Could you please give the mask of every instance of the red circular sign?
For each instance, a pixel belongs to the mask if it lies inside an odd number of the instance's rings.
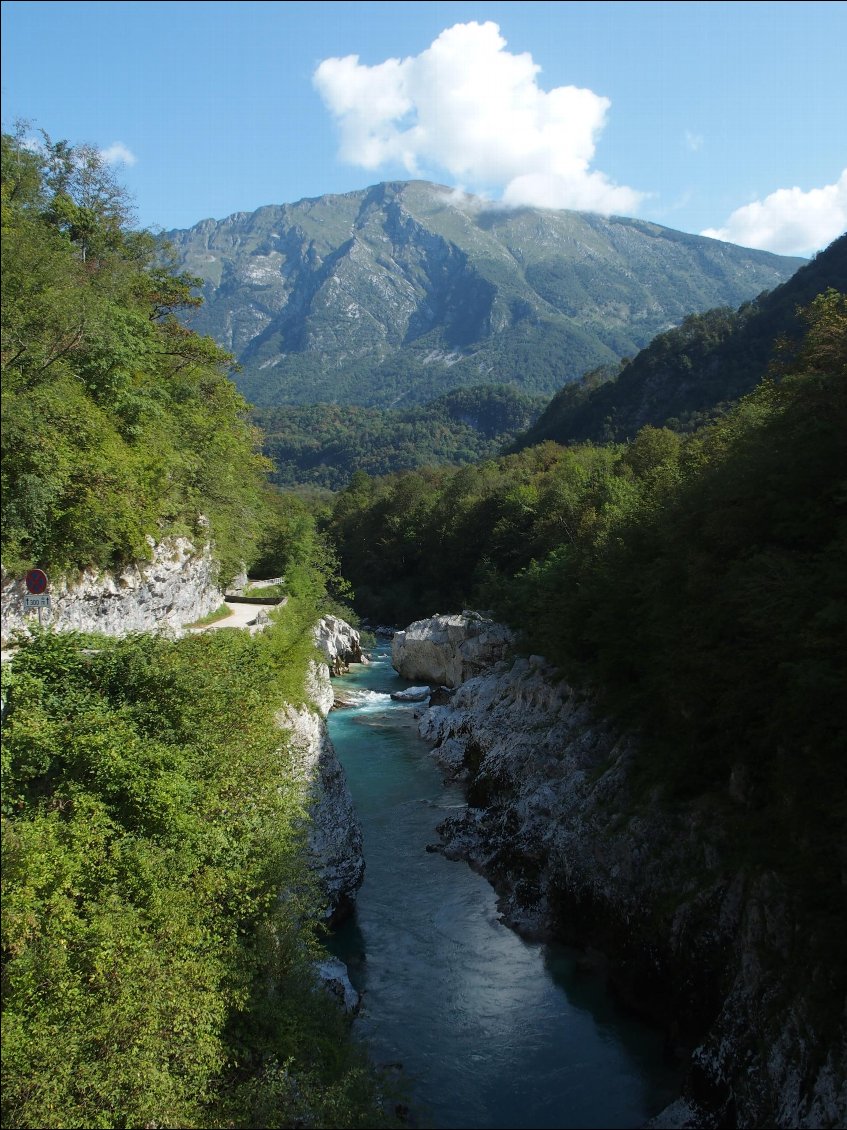
[[[25,578],[26,586],[30,594],[37,595],[44,593],[48,586],[48,579],[46,574],[43,570],[35,568],[28,571]]]

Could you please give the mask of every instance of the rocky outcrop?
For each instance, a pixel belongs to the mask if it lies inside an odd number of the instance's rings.
[[[287,706],[280,713],[278,720],[280,727],[288,732],[292,761],[298,775],[310,793],[309,849],[325,896],[324,918],[333,926],[351,914],[356,893],[363,880],[365,867],[362,846],[362,833],[344,773],[327,732],[325,716],[334,701],[327,666],[313,663],[306,686],[313,706]]]
[[[421,702],[431,700],[431,691],[429,685],[409,687],[403,690],[392,692],[390,696],[392,700],[404,702]]]
[[[217,608],[224,598],[217,582],[217,567],[208,545],[198,548],[186,537],[168,537],[158,543],[148,537],[151,556],[149,561],[137,562],[117,572],[86,570],[75,577],[51,577],[49,593],[52,607],[43,613],[43,620],[62,630],[90,631],[119,636],[138,630],[180,635],[184,625],[200,618]],[[35,613],[24,611],[25,585],[23,579],[2,573],[2,637],[4,644],[16,629],[24,628],[35,619]]]
[[[726,815],[733,798],[665,803],[634,776],[637,743],[594,715],[590,700],[559,680],[538,656],[504,664],[459,686],[449,704],[429,708],[419,723],[446,775],[466,781],[468,808],[439,826],[445,856],[468,861],[494,883],[505,920],[529,936],[555,937],[602,952],[602,962],[622,999],[665,1026],[670,1042],[690,1055],[684,1099],[656,1120],[656,1125],[837,1126],[847,1120],[847,1034],[843,1000],[831,1000],[839,981],[807,930],[793,890],[772,870],[740,866],[732,831],[740,818]]]
[[[411,624],[404,631],[396,632],[392,641],[392,664],[402,677],[411,680],[425,680],[432,684],[455,687],[497,663],[509,653],[514,637],[509,629],[477,612],[464,611],[459,614],[434,616]]]
[[[339,959],[330,957],[315,964],[315,969],[319,979],[326,988],[338,1001],[346,1013],[353,1014],[358,1012],[361,1002],[361,996],[351,983],[346,964]]]
[[[315,634],[317,647],[323,654],[332,674],[338,675],[346,673],[349,664],[353,662],[360,663],[364,661],[359,633],[345,621],[331,614],[322,618],[318,623]]]

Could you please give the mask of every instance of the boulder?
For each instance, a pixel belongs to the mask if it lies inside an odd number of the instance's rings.
[[[431,684],[454,688],[498,663],[509,654],[514,642],[514,635],[508,628],[477,612],[464,611],[458,614],[440,615],[412,623],[404,631],[396,632],[392,641],[392,664],[402,678],[427,680]]]
[[[426,686],[414,686],[403,690],[392,692],[390,697],[394,700],[404,702],[419,702],[428,701],[430,697],[430,689],[428,685]]]
[[[324,656],[331,673],[335,675],[344,674],[350,663],[361,663],[364,659],[361,646],[359,633],[345,621],[336,616],[328,615],[321,619],[315,629],[315,643]]]
[[[338,999],[345,1012],[354,1015],[360,1010],[361,997],[350,981],[346,964],[337,958],[329,957],[314,964],[319,979],[330,993]]]

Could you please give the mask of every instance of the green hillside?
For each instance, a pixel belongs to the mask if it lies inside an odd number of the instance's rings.
[[[690,430],[751,391],[773,360],[778,361],[777,343],[781,341],[781,363],[785,363],[805,326],[797,311],[829,287],[847,294],[847,235],[841,237],[781,286],[734,311],[724,307],[686,318],[681,326],[657,337],[650,345],[618,371],[613,368],[592,372],[580,381],[562,388],[536,423],[518,443],[521,448],[550,439],[565,443],[589,440],[596,442],[631,439],[644,424],[666,425],[677,430]]]
[[[24,146],[20,138],[4,134],[2,161],[2,549],[5,569],[14,571],[36,564],[62,571],[92,565],[102,567],[147,556],[147,537],[181,532],[214,540],[226,576],[251,556],[261,523],[265,462],[259,454],[244,402],[228,377],[232,359],[212,341],[188,331],[176,315],[197,307],[192,278],[160,264],[151,234],[132,229],[127,198],[96,150],[48,142],[40,153]]]
[[[508,386],[479,386],[453,391],[425,405],[403,411],[353,405],[317,404],[254,409],[252,417],[263,433],[263,450],[276,466],[269,478],[279,486],[311,484],[332,489],[343,487],[357,470],[376,476],[427,465],[465,464],[496,455],[535,420],[547,403],[546,397],[529,397]]]
[[[64,575],[145,558],[149,538],[175,532],[211,539],[225,578],[246,559],[286,575],[287,603],[265,633],[222,631],[175,641],[148,634],[115,639],[33,626],[2,664],[3,1026],[3,1127],[184,1127],[379,1126],[393,1123],[385,1084],[350,1037],[348,1021],[315,978],[325,911],[307,844],[308,796],[279,720],[283,706],[305,702],[317,618],[328,608],[334,563],[303,504],[268,492],[245,404],[228,378],[229,359],[215,343],[187,331],[174,312],[196,307],[191,279],[161,267],[154,238],[132,229],[124,195],[97,150],[46,141],[40,150],[4,134],[2,152],[3,565],[13,574],[38,563]]]

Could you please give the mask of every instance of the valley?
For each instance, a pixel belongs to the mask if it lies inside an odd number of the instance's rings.
[[[3,136],[3,634],[14,646],[3,670],[4,1125],[405,1127],[427,1113],[438,1126],[590,1125],[837,1127],[847,1118],[845,827],[847,236],[803,262],[621,217],[527,207],[504,209],[417,179],[246,212],[169,233],[174,258],[163,262],[161,240],[135,228],[110,166],[98,151],[49,141],[35,148],[20,134]],[[279,600],[253,629],[196,631],[250,575]],[[369,666],[362,619],[394,629],[393,664],[421,688],[419,706],[387,702],[385,645]],[[42,627],[26,614],[22,576],[34,566],[50,574],[55,617]],[[418,1025],[408,1081],[393,1058]],[[654,1027],[651,1036],[610,1005],[605,989]],[[328,734],[344,742],[359,814]],[[352,977],[325,956],[328,936]],[[670,1084],[660,1048],[675,1056]]]

